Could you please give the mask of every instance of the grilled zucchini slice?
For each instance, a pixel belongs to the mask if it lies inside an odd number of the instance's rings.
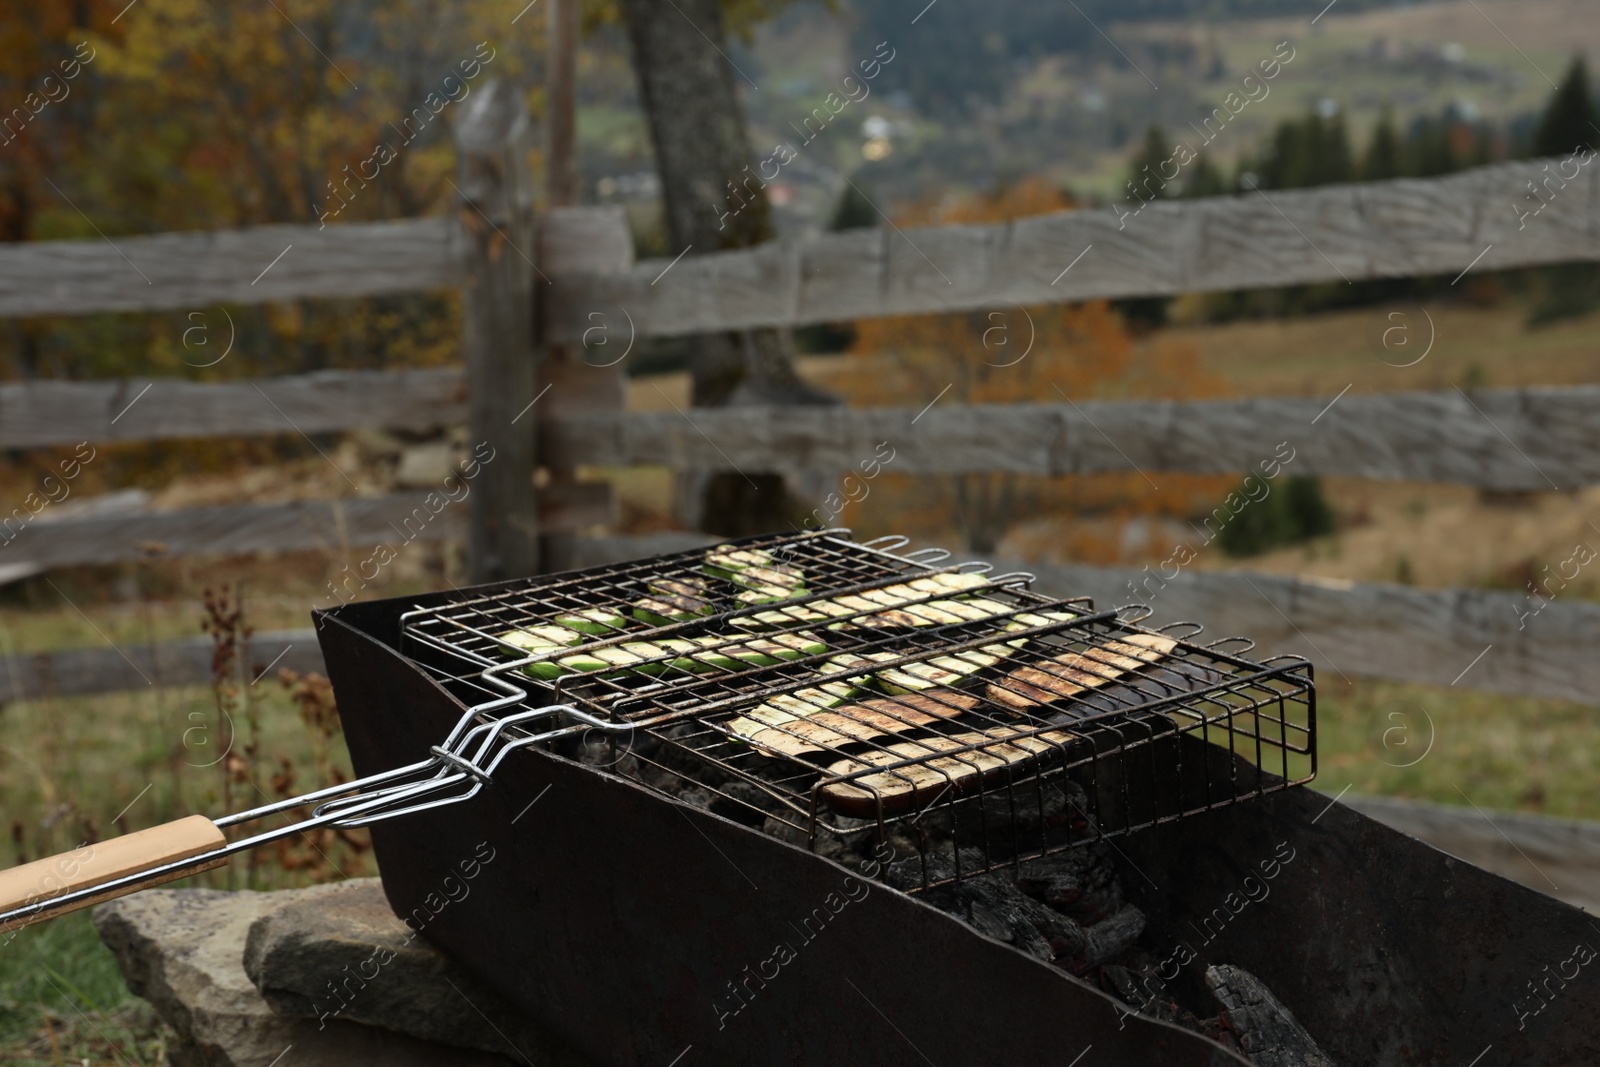
[[[556,625],[586,634],[608,636],[623,628],[626,621],[623,616],[616,611],[606,608],[590,608],[558,616],[554,621]]]
[[[745,637],[732,640],[720,635],[713,635],[692,639],[702,650],[694,652],[687,658],[714,669],[733,671],[755,666],[765,666],[827,652],[827,645],[811,635],[804,633],[776,633],[766,637]]]
[[[704,556],[703,569],[712,576],[727,579],[733,579],[741,572],[752,567],[769,567],[775,562],[768,552],[757,549],[739,549],[731,546],[721,545],[707,551]]]
[[[968,681],[979,671],[995,664],[1012,651],[1006,644],[998,644],[953,653],[879,672],[875,676],[880,688],[892,695],[914,693],[939,688],[955,688]]]
[[[509,631],[499,636],[498,640],[504,644],[525,652],[540,650],[553,647],[574,646],[582,641],[582,635],[566,627],[550,625],[538,625],[530,627]]]

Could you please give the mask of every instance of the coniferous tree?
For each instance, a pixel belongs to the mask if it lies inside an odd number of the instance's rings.
[[[1533,146],[1534,156],[1567,156],[1582,146],[1600,145],[1600,121],[1590,89],[1586,66],[1581,57],[1575,57],[1534,132]],[[1545,268],[1538,273],[1540,296],[1528,315],[1529,325],[1539,325],[1588,314],[1600,307],[1600,267],[1594,264],[1572,263]]]
[[[1374,131],[1360,169],[1360,176],[1363,181],[1376,181],[1396,178],[1402,175],[1401,143],[1395,126],[1392,110],[1385,108]]]
[[[1533,149],[1535,156],[1553,156],[1570,154],[1580,146],[1589,146],[1600,142],[1600,116],[1592,97],[1585,63],[1582,56],[1574,58],[1562,82],[1544,113],[1534,133]]]
[[[873,227],[880,224],[880,217],[870,198],[858,188],[856,182],[848,182],[842,191],[836,204],[829,228],[834,231]]]
[[[1183,184],[1182,195],[1187,198],[1198,198],[1227,195],[1232,189],[1220,168],[1215,165],[1207,155],[1201,152],[1190,166],[1189,173]]]
[[[1314,144],[1315,156],[1312,169],[1312,184],[1320,185],[1347,182],[1354,177],[1355,170],[1353,156],[1343,115],[1338,113],[1330,118],[1318,121],[1316,128],[1317,134]]]
[[[1176,197],[1178,189],[1166,175],[1172,173],[1173,159],[1173,146],[1159,125],[1152,125],[1148,129],[1139,149],[1130,163],[1127,182],[1118,195],[1129,201]]]
[[[1348,137],[1342,117],[1338,115],[1325,119],[1313,111],[1300,120],[1284,120],[1274,131],[1267,154],[1263,157],[1258,172],[1262,188],[1305,188],[1351,180],[1354,171]]]

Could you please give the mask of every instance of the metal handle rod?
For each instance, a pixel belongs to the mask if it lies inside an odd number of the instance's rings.
[[[473,724],[486,713],[526,697],[520,688],[504,684],[517,695],[468,709],[432,758],[354,781],[264,805],[214,821],[216,827],[234,826],[292,809],[316,804],[310,816],[183,858],[44,898],[0,914],[0,927],[47,912],[60,912],[214,866],[220,860],[293,835],[326,826],[350,828],[465,801],[479,794],[511,751],[591,728],[619,729],[569,705],[552,705]],[[508,732],[534,720],[566,714],[580,721],[508,739]]]

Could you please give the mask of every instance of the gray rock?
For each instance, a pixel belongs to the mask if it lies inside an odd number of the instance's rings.
[[[581,1067],[583,1061],[393,915],[377,879],[361,879],[308,890],[273,895],[292,899],[259,918],[251,927],[243,952],[243,969],[275,1011],[290,1015],[363,1023],[445,1045],[477,1049],[552,1067]]]
[[[169,1053],[172,1067],[345,1067],[382,1064],[386,1067],[507,1067],[509,1061],[497,1055],[430,1044],[403,1035],[344,1021],[319,1022],[275,1013],[248,978],[242,964],[243,947],[251,925],[283,903],[288,894],[182,889],[148,891],[99,906],[93,916],[101,938],[116,958],[131,991],[149,1001],[177,1037]]]

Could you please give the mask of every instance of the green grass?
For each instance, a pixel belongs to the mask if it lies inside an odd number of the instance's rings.
[[[219,724],[209,688],[194,687],[16,704],[3,708],[7,730],[0,746],[0,812],[5,812],[7,836],[21,835],[23,846],[0,851],[0,867],[70,850],[92,833],[102,838],[194,813],[223,815],[220,755],[229,747],[227,726]],[[127,991],[111,954],[100,945],[87,913],[78,913],[26,928],[9,941],[0,934],[0,1064],[163,1064],[162,1032],[150,1008]],[[312,742],[292,702],[276,679],[263,679],[258,686],[262,764],[256,779],[267,791],[281,755],[300,771],[296,793],[326,785],[314,779]],[[310,873],[283,869],[276,852],[266,847],[228,866],[175,884],[233,888],[279,888],[309,884]],[[322,876],[373,874],[370,854],[354,856],[324,843],[340,869]],[[240,810],[272,799],[248,785],[234,785],[232,810]],[[334,740],[334,765],[347,777],[351,771],[341,742]],[[238,755],[244,741],[241,724],[231,750]]]
[[[125,1064],[154,1067],[165,1062],[166,1038],[150,1006],[128,991],[111,954],[100,942],[86,912],[23,929],[9,942],[0,934],[0,1065]]]
[[[1464,806],[1471,802],[1485,809],[1514,810],[1573,818],[1600,819],[1600,723],[1592,706],[1569,702],[1400,683],[1354,679],[1348,686],[1332,670],[1319,674],[1319,775],[1316,787],[1333,795],[1350,784],[1352,793],[1408,797]]]

